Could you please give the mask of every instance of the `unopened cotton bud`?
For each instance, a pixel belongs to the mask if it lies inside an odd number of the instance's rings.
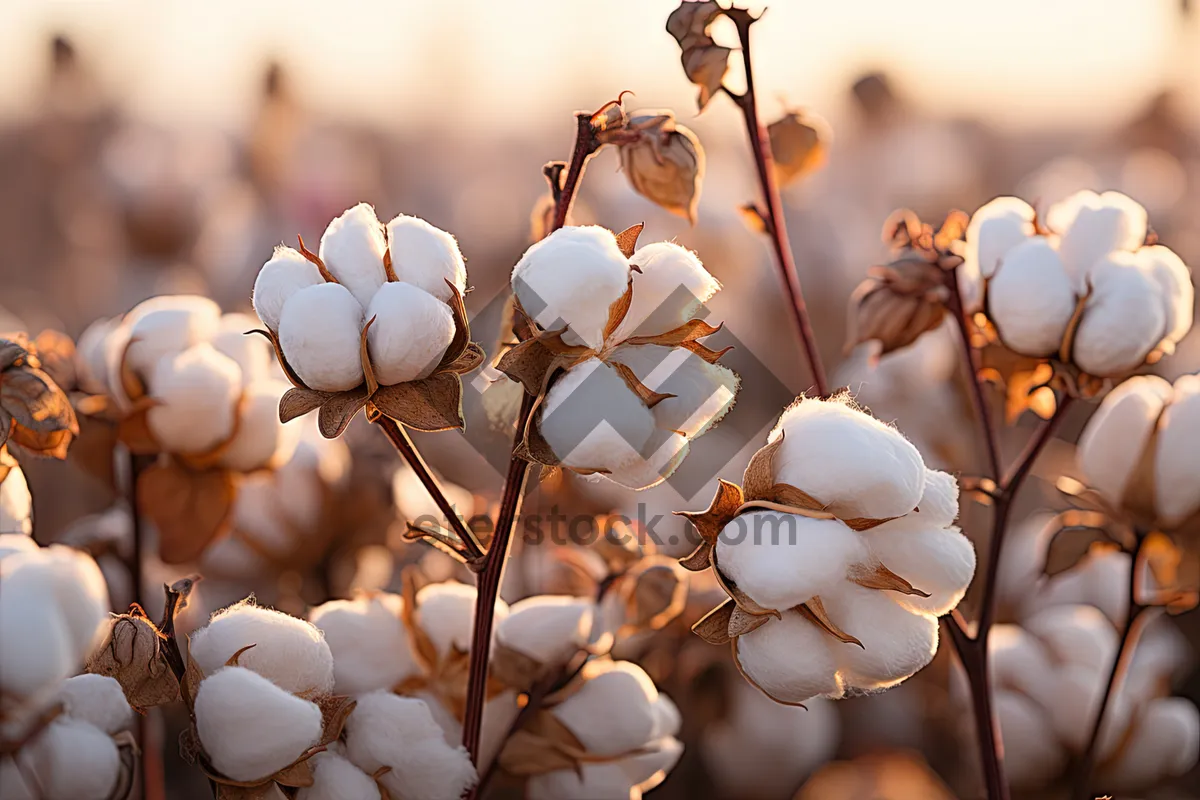
[[[28,537],[32,532],[32,499],[23,470],[14,464],[0,482],[0,534],[18,534]]]
[[[1172,400],[1162,415],[1154,465],[1155,503],[1161,520],[1170,525],[1179,524],[1200,509],[1200,448],[1195,447],[1196,436],[1200,428],[1200,377],[1191,375],[1182,377],[1176,381]]]
[[[34,551],[38,549],[38,545],[34,539],[27,533],[0,533],[0,559],[15,553]]]
[[[1106,396],[1097,411],[1093,414],[1080,437],[1077,453],[1077,461],[1086,478],[1088,484],[1106,496],[1111,503],[1119,505],[1144,448],[1156,426],[1164,408],[1172,396],[1172,386],[1161,377],[1148,375],[1129,378]]]
[[[1007,254],[1035,233],[1033,222],[1035,211],[1028,203],[1016,197],[999,197],[980,207],[972,217],[965,233],[966,246],[963,269],[965,273],[977,273],[979,277],[991,278],[1005,259]]]
[[[1112,251],[1134,251],[1145,242],[1148,223],[1145,209],[1133,200],[1117,192],[1106,192],[1100,195],[1086,189],[1049,208],[1046,223],[1061,236],[1060,251],[1067,271],[1081,287],[1097,262]]]
[[[444,740],[442,730],[434,720],[427,705],[422,700],[398,696],[388,692],[374,692],[359,697],[354,711],[346,721],[345,736],[347,757],[368,775],[386,768],[378,780],[391,796],[411,800],[442,800],[458,797],[477,782],[477,774],[464,747],[453,747]]]
[[[719,364],[712,364],[686,348],[655,345],[637,345],[618,348],[614,355],[614,360],[630,368],[641,383],[652,391],[675,396],[660,400],[652,410],[656,425],[659,429],[675,431],[689,437],[699,436],[719,421],[733,406],[740,383],[739,375]]]
[[[368,344],[371,363],[379,384],[391,385],[426,377],[436,368],[455,334],[455,323],[449,306],[428,292],[409,283],[388,282],[378,290],[367,308],[366,319],[375,319],[368,332]]]
[[[653,124],[642,132],[642,138],[619,146],[621,165],[634,191],[668,211],[695,223],[705,167],[704,150],[695,134],[688,128],[675,122],[669,114],[636,116],[630,120],[630,127]],[[711,47],[693,58],[693,63],[707,74],[728,52],[725,48]]]
[[[75,676],[65,681],[59,691],[58,699],[64,704],[65,713],[72,718],[89,723],[108,734],[114,734],[127,727],[132,720],[132,712],[120,683],[112,677],[88,673]]]
[[[221,463],[230,469],[242,472],[247,472],[287,461],[295,447],[299,432],[296,426],[283,424],[279,421],[278,408],[280,399],[290,387],[286,382],[275,380],[259,380],[246,387],[240,408],[241,412],[236,432],[221,456]]]
[[[445,656],[453,649],[468,653],[472,639],[476,588],[455,582],[447,582],[424,586],[417,594],[417,617],[418,623],[431,640],[440,656]],[[498,626],[509,614],[508,605],[502,600],[496,599],[494,619]]]
[[[258,322],[250,315],[232,312],[221,317],[218,329],[212,339],[212,345],[219,352],[235,361],[241,369],[244,383],[249,383],[257,379],[267,378],[272,359],[270,344],[260,335],[246,335],[259,327]]]
[[[496,638],[499,643],[528,656],[543,665],[564,663],[586,645],[591,632],[594,604],[576,597],[543,595],[527,598],[513,605],[507,618],[497,626]]]
[[[704,303],[711,299],[720,288],[720,284],[706,269],[694,253],[673,242],[656,242],[639,248],[629,261],[641,271],[633,273],[633,293],[630,307],[612,339],[620,342],[632,336],[655,335],[675,329],[694,318]]]
[[[635,749],[653,740],[661,725],[657,706],[658,692],[648,675],[638,666],[629,662],[590,662],[582,672],[583,686],[551,711],[576,737],[589,753],[596,756],[617,756]]]
[[[925,468],[919,452],[900,432],[844,402],[802,399],[785,410],[769,438],[772,443],[782,434],[785,438],[773,458],[773,473],[776,481],[786,483],[808,493],[840,517],[890,518],[908,513],[918,505],[924,488]]]
[[[359,203],[336,218],[328,225],[320,241],[319,255],[329,271],[354,297],[362,307],[366,307],[375,293],[385,281],[383,258],[386,247],[383,227],[379,221],[372,206],[366,203]]]
[[[295,800],[377,800],[381,797],[378,785],[372,777],[357,767],[345,757],[335,752],[325,751],[315,755],[310,759],[313,769],[313,785],[300,788]]]
[[[357,694],[394,687],[420,670],[410,649],[409,636],[401,620],[403,601],[398,594],[365,594],[352,600],[333,600],[314,608],[309,615],[310,621],[323,632],[334,659],[335,691],[344,694]]]
[[[160,359],[178,354],[194,345],[209,341],[216,332],[221,314],[219,306],[209,298],[192,295],[173,295],[152,298],[134,307],[125,317],[130,331],[130,343],[124,357],[126,365],[140,375],[148,376]]]
[[[273,331],[278,331],[282,309],[289,298],[301,289],[325,283],[318,267],[293,248],[278,245],[271,259],[267,261],[259,272],[253,288],[252,304],[262,323]]]
[[[1161,288],[1153,276],[1140,268],[1137,255],[1118,252],[1101,259],[1092,266],[1089,281],[1091,293],[1076,332],[1072,353],[1073,361],[1085,372],[1099,376],[1117,376],[1139,367],[1153,348],[1162,341],[1167,331],[1167,304]]]
[[[935,617],[910,612],[892,599],[888,592],[864,588],[854,584],[847,583],[822,598],[828,615],[835,625],[861,641],[862,646],[831,640],[829,644],[844,681],[847,685],[863,689],[879,689],[893,686],[910,677],[928,664],[937,650],[938,638],[938,623]]]
[[[560,376],[547,393],[538,425],[542,436],[565,466],[581,469],[614,471],[641,459],[640,450],[650,438],[655,428],[654,418],[650,410],[612,367],[597,359],[588,359]]]
[[[963,597],[975,572],[976,556],[972,542],[956,528],[931,527],[915,514],[883,524],[865,533],[870,551],[886,567],[929,596],[898,594],[893,598],[896,602],[916,612],[939,616],[952,610]]]
[[[239,781],[250,781],[265,778],[293,763],[320,740],[323,725],[321,709],[316,704],[291,694],[252,670],[234,666],[221,668],[207,676],[200,684],[195,700],[195,720],[200,742],[215,768],[228,778]]]
[[[1134,730],[1134,734],[1126,747],[1117,754],[1115,760],[1101,769],[1107,785],[1120,791],[1136,791],[1154,785],[1165,778],[1184,775],[1196,764],[1200,746],[1200,713],[1192,702],[1182,697],[1169,697],[1154,700],[1147,704]]]
[[[716,557],[721,573],[763,607],[780,610],[794,607],[830,590],[844,581],[850,565],[867,560],[868,552],[858,534],[837,519],[818,519],[768,510],[755,510],[738,516],[723,529],[716,544]]]
[[[1066,753],[1047,724],[1047,720],[1033,701],[1017,693],[1005,691],[996,691],[994,699],[995,711],[1004,745],[1005,766],[1014,785],[1022,787],[1040,786],[1061,771],[1066,759]]]
[[[1040,610],[1023,624],[1026,629],[1041,640],[1053,659],[1060,664],[1075,664],[1089,666],[1098,671],[1111,662],[1117,651],[1117,634],[1112,625],[1100,610],[1092,606],[1075,605],[1071,606],[1054,606]]]
[[[323,284],[298,290],[285,304],[280,319],[278,332],[281,348],[288,363],[308,387],[320,391],[338,392],[352,389],[361,384],[364,378],[360,353],[363,307],[346,287],[336,284]]]
[[[22,752],[19,756],[32,766],[44,798],[70,798],[74,800],[105,800],[110,797],[120,773],[120,758],[116,744],[109,735],[87,722],[66,717],[58,717],[28,745],[28,752]]]
[[[277,611],[242,602],[217,612],[205,627],[197,631],[191,638],[189,652],[205,674],[210,674],[221,667],[239,650],[254,645],[239,656],[239,666],[259,673],[287,691],[294,693],[316,692],[329,693],[334,687],[333,658],[330,648],[317,628],[308,622]]]
[[[183,453],[204,453],[225,441],[233,433],[238,405],[242,390],[242,374],[236,362],[216,351],[211,345],[201,344],[158,362],[151,375],[148,391],[156,404],[147,411],[147,423],[156,440],[168,451]]]
[[[1037,357],[1053,355],[1059,351],[1076,306],[1076,293],[1058,252],[1044,236],[1031,238],[1007,252],[1000,267],[988,284],[987,299],[989,314],[1006,346],[1022,354]]]
[[[568,341],[580,341],[596,351],[602,347],[610,306],[624,295],[629,286],[630,274],[629,264],[620,250],[612,233],[598,226],[561,228],[530,247],[514,268],[511,280],[514,292],[524,311],[546,331],[565,327],[569,329]]]
[[[783,611],[780,619],[770,621],[758,628],[735,639],[735,657],[741,670],[751,682],[777,702],[795,705],[819,695],[840,697],[844,689],[832,652],[825,640],[828,635],[796,611]]]
[[[467,279],[464,259],[453,235],[432,225],[421,218],[400,214],[387,224],[388,243],[393,270],[399,280],[417,287],[444,302],[451,301],[452,292],[446,281],[454,285],[460,294],[465,292]]]

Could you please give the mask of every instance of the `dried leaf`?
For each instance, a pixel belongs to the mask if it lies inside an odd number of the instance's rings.
[[[617,372],[631,391],[638,396],[647,407],[651,409],[664,400],[677,396],[669,393],[661,393],[651,390],[640,382],[633,370],[626,365],[616,361],[612,361],[608,364]]]
[[[770,621],[771,617],[767,615],[759,615],[751,614],[736,605],[729,621],[728,633],[732,639],[755,630]]]
[[[698,572],[708,569],[711,565],[711,552],[713,545],[707,542],[701,542],[691,554],[680,560],[680,564],[689,571]]]
[[[758,450],[751,459],[744,472],[742,488],[744,500],[774,500],[774,494],[773,490],[776,485],[773,468],[773,459],[776,452],[782,445],[785,434],[781,429],[777,438]]]
[[[521,444],[515,453],[520,457],[533,462],[553,467],[561,466],[561,462],[541,433],[539,425],[540,417],[540,409],[544,400],[544,396],[538,399],[528,421]]]
[[[0,404],[15,420],[17,425],[37,433],[64,431],[77,435],[78,425],[74,411],[66,395],[44,371],[27,366],[10,368],[4,371],[0,380]]]
[[[914,595],[922,597],[929,597],[930,593],[914,588],[910,582],[893,572],[880,562],[870,569],[860,566],[852,568],[849,578],[855,583],[869,589],[896,591],[906,595]]]
[[[855,644],[865,649],[860,640],[841,630],[829,617],[819,597],[815,596],[805,603],[795,607],[803,616],[823,630],[836,638],[841,642]]]
[[[370,361],[368,347],[368,333],[370,328],[376,320],[377,316],[372,316],[365,324],[360,334],[360,360],[366,383],[366,399],[374,394],[379,385],[374,373],[374,369]]]
[[[139,405],[135,405],[134,409],[117,423],[117,439],[122,444],[132,453],[138,455],[153,455],[162,452],[162,447],[153,434],[148,423],[148,411],[153,405],[153,401],[147,402],[150,398],[143,398]]]
[[[401,593],[403,601],[401,615],[404,626],[408,634],[412,651],[424,669],[425,674],[432,674],[439,666],[438,651],[430,637],[418,622],[416,615],[418,611],[417,594],[418,588],[417,584],[418,574],[415,568],[410,566],[403,569],[401,573]]]
[[[314,782],[313,770],[310,759],[306,758],[279,771],[272,776],[274,782],[286,787],[305,787],[312,786]]]
[[[335,393],[323,392],[301,388],[291,388],[282,397],[279,404],[279,418],[281,423],[286,423],[318,408],[331,399]]]
[[[946,312],[944,303],[947,293],[945,271],[907,250],[904,255],[887,265],[870,269],[867,278],[854,290],[849,302],[849,332],[846,344],[847,351],[864,342],[877,342],[882,355],[907,347],[923,334],[940,326]]]
[[[676,328],[661,334],[629,337],[624,344],[637,345],[649,344],[670,347],[679,346],[716,333],[722,329],[723,324],[714,327],[700,319],[692,319]]]
[[[633,295],[633,277],[631,272],[627,285],[626,291],[610,305],[608,317],[603,332],[603,340],[607,341],[620,325],[627,315],[632,303]]]
[[[1180,585],[1180,566],[1183,561],[1183,554],[1173,541],[1163,533],[1153,532],[1146,537],[1141,546],[1142,557],[1147,565],[1156,585],[1166,589],[1174,589]]]
[[[355,708],[357,701],[351,697],[342,695],[327,695],[314,701],[320,707],[323,717],[323,729],[322,738],[318,741],[318,746],[326,746],[337,740],[340,736],[348,718]]]
[[[627,137],[619,146],[621,166],[633,190],[669,212],[685,218],[695,224],[705,169],[704,149],[695,134],[685,126],[678,124],[670,114],[634,117],[626,127]],[[710,48],[708,56],[698,60],[706,68],[714,65],[711,58],[726,48]]]
[[[669,16],[666,25],[666,31],[684,48],[711,40],[707,33],[708,26],[722,13],[722,7],[714,0],[703,2],[693,2],[684,0]]]
[[[3,447],[7,442],[14,424],[12,415],[0,407],[0,447]]]
[[[511,348],[501,356],[496,365],[497,369],[513,380],[521,383],[527,394],[536,395],[543,391],[552,367],[558,356],[547,347],[541,339],[536,338],[521,342]]]
[[[1087,292],[1077,300],[1076,306],[1066,328],[1059,352],[1059,360],[1064,363],[1070,363],[1072,358],[1074,340],[1084,312],[1092,295],[1092,290],[1089,284]]]
[[[725,644],[731,640],[730,629],[730,622],[737,607],[732,599],[726,599],[723,603],[709,612],[692,626],[691,630],[707,643],[718,645]]]
[[[333,439],[341,435],[352,420],[368,401],[368,393],[365,383],[354,389],[334,394],[321,406],[318,415],[318,427],[323,437]],[[407,384],[397,384],[402,387]]]
[[[681,571],[679,563],[667,557],[653,555],[644,558],[638,566],[624,577],[623,586],[628,588],[626,602],[629,612],[630,624],[638,629],[660,630],[682,613],[687,596],[688,581],[686,572]]]
[[[812,113],[801,110],[790,112],[768,126],[768,131],[777,180],[781,187],[815,171],[825,162],[827,154],[827,142],[832,138],[827,121]]]
[[[710,348],[697,341],[689,341],[682,343],[682,347],[696,354],[710,364],[715,364],[727,353],[735,347],[731,345],[726,347],[718,351]]]
[[[176,564],[195,560],[223,530],[231,513],[236,491],[233,474],[226,470],[191,471],[173,462],[153,464],[141,474],[138,485],[141,512],[154,522],[159,532],[159,556],[165,564]]]
[[[696,529],[703,541],[711,547],[715,544],[723,528],[733,519],[744,500],[742,487],[719,478],[714,498],[707,509],[701,512],[688,512],[678,511],[673,514],[687,518]]]
[[[700,89],[697,100],[698,112],[703,110],[720,89],[728,69],[728,58],[732,49],[711,43],[710,45],[693,47],[683,51],[681,60],[686,77]]]
[[[486,354],[480,345],[470,341],[459,357],[453,361],[446,364],[437,371],[442,372],[448,372],[460,375],[470,372],[482,365],[486,359]]]
[[[448,279],[444,279],[451,292],[451,298],[448,304],[451,309],[455,325],[455,332],[451,342],[448,346],[439,365],[434,371],[436,373],[444,370],[462,357],[470,344],[470,328],[464,301],[461,293],[456,285]]]
[[[321,258],[315,253],[307,249],[301,236],[298,235],[298,250],[303,256],[317,267],[323,279],[329,283],[340,283],[337,279],[328,269]]]
[[[632,258],[636,250],[637,241],[644,228],[644,223],[637,223],[614,235],[615,236],[618,247],[627,259]]]
[[[518,730],[507,739],[499,758],[499,765],[508,773],[515,776],[533,776],[561,770],[577,771],[579,765],[576,760],[548,743],[544,738],[528,730]]]
[[[193,711],[195,700],[199,687],[205,676],[202,670],[196,661],[189,657],[183,680],[180,685],[181,694],[185,704],[189,711]],[[190,652],[190,641],[189,643],[189,654]]]
[[[420,380],[380,387],[371,399],[370,403],[383,414],[408,427],[423,431],[438,431],[465,428],[462,407],[462,384],[458,375],[450,372],[443,372]]]

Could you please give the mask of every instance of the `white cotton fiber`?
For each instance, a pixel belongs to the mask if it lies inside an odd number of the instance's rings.
[[[32,766],[25,766],[27,760],[25,755],[19,753],[12,756],[0,756],[0,796],[7,800],[41,800],[34,786],[30,786],[30,779],[36,778],[32,773]],[[22,765],[18,766],[17,759],[21,759]]]
[[[1004,746],[1005,767],[1014,786],[1025,788],[1043,785],[1048,780],[1061,772],[1066,760],[1066,753],[1053,735],[1047,720],[1033,702],[1019,694],[1006,691],[996,691],[994,698],[994,709],[999,725]]]
[[[885,524],[864,533],[870,552],[888,569],[907,580],[916,588],[931,595],[926,597],[896,593],[892,595],[896,602],[914,611],[939,616],[952,610],[963,597],[975,572],[976,556],[972,543],[956,528],[930,527],[922,522],[919,515],[912,515]]]
[[[278,331],[282,309],[289,298],[301,289],[325,283],[324,279],[316,266],[295,249],[281,245],[276,247],[271,259],[267,261],[257,275],[253,289],[252,304],[262,323],[271,331]]]
[[[72,718],[87,722],[108,734],[115,734],[129,726],[132,721],[133,714],[119,682],[111,677],[95,674],[85,673],[66,680],[59,689],[58,700],[64,704],[65,713]]]
[[[421,218],[400,214],[386,225],[393,269],[399,281],[418,287],[443,302],[450,302],[452,291],[446,284],[447,280],[457,288],[460,294],[465,292],[467,276],[463,257],[453,235],[432,225]]]
[[[1055,688],[1055,670],[1041,642],[1016,624],[999,624],[990,631],[988,646],[989,665],[993,687],[1020,692],[1044,707],[1052,701]]]
[[[426,704],[420,700],[398,696],[387,692],[373,692],[359,697],[355,709],[348,719],[345,730],[347,757],[363,771],[372,774],[384,767],[391,768],[381,776],[380,782],[392,797],[408,800],[449,800],[457,798],[477,781],[477,775],[465,748],[450,746],[443,738],[442,730],[433,719]]]
[[[69,675],[82,664],[75,658],[77,647],[72,641],[66,622],[56,605],[51,602],[44,605],[45,597],[36,586],[13,587],[7,578],[0,574],[0,640],[7,644],[0,648],[0,687],[6,695],[29,697]],[[18,556],[11,556],[4,561],[9,561]]]
[[[699,436],[722,419],[733,406],[740,382],[739,375],[719,364],[711,364],[687,348],[652,345],[621,346],[614,353],[613,360],[631,368],[639,381],[652,391],[673,395],[656,404],[652,410],[656,426],[663,430],[677,431],[689,437]]]
[[[523,309],[544,329],[551,330],[566,326],[577,340],[596,350],[601,348],[611,305],[623,296],[629,286],[630,274],[629,264],[619,249],[612,233],[598,226],[564,227],[531,246],[514,268],[511,279],[514,292]]]
[[[1179,378],[1174,387],[1174,399],[1163,413],[1154,464],[1154,476],[1156,503],[1159,516],[1169,524],[1177,524],[1194,514],[1200,506],[1200,448],[1196,447],[1197,436],[1200,432],[1200,376],[1190,375]]]
[[[1090,281],[1092,292],[1076,333],[1072,356],[1075,363],[1087,373],[1101,377],[1118,376],[1140,366],[1150,352],[1167,334],[1167,302],[1158,283],[1153,276],[1139,268],[1136,255],[1128,253],[1114,253],[1094,264]]]
[[[377,218],[374,209],[368,203],[359,203],[336,218],[328,225],[320,241],[319,255],[329,272],[351,293],[364,309],[385,280],[383,257],[386,247],[383,227]]]
[[[151,374],[148,389],[156,404],[147,411],[147,423],[156,440],[169,452],[196,454],[208,451],[224,441],[233,433],[236,416],[243,385],[241,372],[236,362],[216,351],[211,345],[201,344],[159,361]]]
[[[116,785],[120,770],[120,759],[116,744],[107,734],[89,723],[67,717],[58,717],[27,746],[29,752],[22,752],[20,757],[32,766],[45,798],[57,800],[107,800]]]
[[[335,692],[352,695],[377,690],[392,688],[419,671],[409,644],[409,636],[401,620],[403,601],[399,595],[387,593],[363,594],[351,600],[333,600],[314,608],[309,615],[309,621],[323,632],[334,659]]]
[[[840,697],[844,688],[837,671],[828,635],[798,612],[784,611],[780,620],[773,619],[754,630],[735,639],[734,656],[741,670],[752,683],[778,703],[798,704],[818,695]]]
[[[841,518],[863,517],[886,518],[907,514],[917,506],[922,495],[926,469],[918,451],[900,432],[841,400],[827,401],[805,398],[786,409],[767,441],[774,442],[783,432],[784,442],[774,455],[773,470],[776,481],[789,484],[809,494]]]
[[[345,287],[337,284],[322,284],[297,291],[284,306],[279,323],[279,336],[281,348],[288,363],[309,388],[332,392],[349,390],[361,384],[364,378],[361,360],[361,332],[363,324],[363,307]]]
[[[913,512],[911,516],[921,519],[929,526],[946,527],[950,525],[957,519],[959,511],[959,486],[956,478],[951,474],[937,470],[927,469],[922,496],[918,507]]]
[[[1147,375],[1129,378],[1106,396],[1085,427],[1078,444],[1076,458],[1088,485],[1100,491],[1111,503],[1119,505],[1143,450],[1165,406],[1172,398],[1172,386],[1160,377]]]
[[[108,394],[109,363],[112,359],[111,350],[118,339],[113,336],[114,331],[122,325],[122,318],[100,318],[90,324],[82,333],[76,343],[76,364],[78,381],[82,390],[90,394]]]
[[[38,549],[38,545],[31,536],[25,533],[0,533],[0,559],[15,553],[33,551]]]
[[[1137,257],[1142,269],[1152,275],[1161,290],[1165,302],[1166,324],[1166,337],[1172,342],[1178,342],[1192,328],[1195,297],[1191,274],[1187,266],[1173,251],[1163,245],[1155,245],[1139,249]]]
[[[274,610],[243,602],[216,612],[207,625],[196,632],[190,640],[190,654],[207,676],[222,667],[236,652],[250,645],[256,645],[239,656],[238,666],[257,672],[291,693],[330,692],[334,687],[333,656],[320,631],[308,622]]]
[[[1045,237],[1034,237],[1010,251],[1006,256],[1002,266],[989,282],[987,299],[989,315],[1005,345],[1021,354],[1038,357],[1053,355],[1058,351],[1076,306],[1076,292],[1058,253]]]
[[[619,762],[584,763],[578,772],[571,770],[557,770],[530,778],[527,785],[527,800],[627,800],[632,797],[640,797],[642,793],[633,794],[634,789],[628,775]]]
[[[539,595],[524,599],[510,607],[509,615],[496,627],[497,642],[524,654],[543,665],[564,663],[586,645],[592,628],[594,605],[589,601],[569,596]]]
[[[892,599],[887,592],[869,589],[847,583],[837,591],[822,597],[830,620],[842,630],[858,639],[862,646],[830,638],[828,642],[843,681],[848,686],[863,689],[881,689],[895,685],[910,677],[929,663],[936,651],[938,642],[938,621],[933,617],[911,613]]]
[[[126,315],[125,321],[130,331],[130,344],[125,354],[125,364],[139,375],[148,376],[160,358],[175,355],[197,344],[209,341],[217,330],[221,313],[216,303],[205,297],[190,295],[157,296],[136,306]]]
[[[1065,605],[1044,608],[1025,621],[1025,628],[1041,640],[1055,661],[1060,664],[1078,664],[1101,670],[1111,663],[1117,649],[1117,634],[1113,626],[1101,611],[1093,606],[1079,605],[1069,606]]]
[[[291,388],[289,384],[276,380],[259,380],[246,387],[240,408],[241,412],[235,435],[221,456],[221,464],[235,471],[246,472],[286,462],[294,448],[299,434],[298,426],[280,423],[278,408],[281,397]]]
[[[965,269],[984,278],[990,278],[996,271],[1008,252],[1035,234],[1032,222],[1035,214],[1034,209],[1026,202],[1014,197],[998,197],[979,208],[971,218],[966,231]]]
[[[661,725],[657,708],[658,692],[648,675],[638,666],[629,662],[589,662],[582,672],[584,683],[580,689],[552,709],[553,715],[571,731],[590,754],[598,756],[616,756],[644,745],[656,737]]]
[[[32,532],[32,499],[24,473],[19,466],[12,466],[0,484],[0,534],[18,534],[28,537]]]
[[[445,657],[453,647],[463,652],[469,651],[473,629],[474,611],[477,595],[474,587],[455,582],[445,582],[425,586],[417,593],[417,622],[429,637],[440,655]],[[498,598],[495,605],[494,621],[498,626],[509,613],[508,605]]]
[[[375,320],[368,331],[368,344],[371,363],[377,380],[381,385],[391,385],[429,376],[438,365],[455,334],[455,323],[449,306],[431,294],[412,284],[391,282],[383,285],[371,300],[364,318]]]
[[[661,432],[654,434],[643,450],[654,450],[649,457],[632,459],[618,468],[604,474],[606,479],[625,487],[636,490],[647,489],[657,485],[675,472],[690,450],[690,443],[687,437],[674,433],[665,434]]]
[[[202,745],[214,767],[227,777],[240,781],[249,781],[264,778],[293,763],[320,740],[323,725],[321,709],[315,704],[287,692],[252,670],[239,667],[223,667],[207,676],[200,684],[195,701],[196,728]]]
[[[656,242],[638,249],[629,262],[641,269],[633,274],[633,296],[629,311],[617,330],[614,341],[622,341],[632,336],[656,335],[675,329],[696,316],[703,303],[707,302],[720,288],[719,282],[707,271],[694,253],[672,242]]]
[[[1200,713],[1192,702],[1182,696],[1155,699],[1147,705],[1137,721],[1133,737],[1112,763],[1105,765],[1101,772],[1106,781],[1105,785],[1119,791],[1137,791],[1152,786],[1166,778],[1184,775],[1194,766],[1200,753]]]
[[[788,609],[833,589],[844,581],[851,565],[867,561],[868,552],[860,536],[838,520],[818,519],[767,510],[755,510],[738,516],[723,529],[716,545],[716,559],[721,573],[766,609]]]
[[[273,361],[272,347],[268,341],[260,335],[247,333],[260,328],[260,322],[250,315],[239,313],[224,314],[220,319],[218,329],[210,342],[216,350],[236,362],[241,370],[244,384],[267,377]]]
[[[312,765],[314,782],[311,786],[300,788],[295,800],[378,800],[381,796],[378,786],[372,777],[358,768],[344,756],[332,751],[326,751],[314,755],[310,761]]]
[[[1124,195],[1110,191],[1097,196],[1095,192],[1084,190],[1049,208],[1046,220],[1052,229],[1061,235],[1060,248],[1064,264],[1069,274],[1081,287],[1096,263],[1112,251],[1133,251],[1144,243],[1148,223],[1146,211],[1142,206]]]

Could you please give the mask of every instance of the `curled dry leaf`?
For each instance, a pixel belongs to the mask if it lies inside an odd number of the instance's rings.
[[[776,175],[779,185],[784,186],[819,169],[825,161],[832,136],[827,122],[816,114],[802,110],[788,112],[785,116],[769,125],[768,130]]]
[[[718,3],[710,0],[709,2],[683,2],[668,18],[666,29],[677,41],[681,48],[681,59],[687,78],[699,87],[698,107],[701,112],[716,92],[720,90],[724,76],[727,71],[730,49],[717,45],[708,33],[709,25],[724,11]]]
[[[155,524],[159,532],[160,556],[164,563],[173,564],[195,560],[212,541],[225,530],[236,495],[235,475],[227,470],[192,470],[175,462],[153,464],[140,475],[139,484],[140,511]]]
[[[23,450],[36,455],[65,459],[70,443],[79,432],[77,418],[65,392],[43,368],[36,346],[23,334],[10,334],[10,338],[0,339],[0,445],[10,442]]]

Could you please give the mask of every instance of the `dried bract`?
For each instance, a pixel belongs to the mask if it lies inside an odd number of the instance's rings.
[[[790,111],[781,118],[767,126],[777,180],[781,186],[785,186],[817,170],[825,163],[832,138],[831,128],[823,118],[813,112],[805,110]]]
[[[643,113],[633,117],[623,128],[619,146],[622,168],[635,191],[670,212],[686,218],[694,225],[706,166],[704,150],[695,134],[688,128],[677,123],[670,112]]]
[[[721,89],[724,77],[728,69],[728,56],[733,50],[716,44],[708,33],[709,26],[725,10],[714,0],[703,2],[684,1],[668,18],[666,29],[676,39],[681,49],[681,60],[687,79],[699,87],[698,106],[701,112],[714,95]]]
[[[69,445],[79,431],[74,411],[64,391],[44,369],[37,344],[21,333],[0,336],[0,448],[7,443],[33,454],[65,459]],[[44,335],[38,338],[50,344],[59,341]]]

